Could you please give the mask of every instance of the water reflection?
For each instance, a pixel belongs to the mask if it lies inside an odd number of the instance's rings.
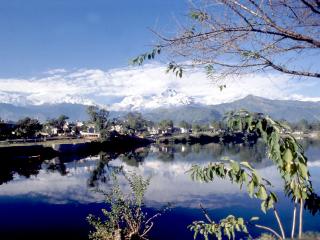
[[[224,181],[218,180],[212,183],[204,184],[192,181],[186,172],[194,164],[206,164],[213,161],[217,161],[226,156],[239,161],[249,161],[257,168],[262,175],[271,180],[274,186],[274,191],[282,191],[282,182],[276,170],[271,161],[265,158],[265,145],[259,141],[254,145],[227,145],[213,144],[201,145],[197,144],[191,145],[153,145],[124,152],[102,152],[98,155],[82,157],[72,156],[49,159],[34,158],[30,159],[17,159],[9,161],[0,158],[0,212],[5,213],[8,208],[20,210],[10,210],[4,219],[13,218],[12,221],[0,221],[0,233],[3,233],[4,229],[23,229],[27,221],[19,221],[21,208],[27,209],[31,206],[41,206],[45,205],[44,209],[34,213],[40,219],[46,219],[57,215],[60,223],[52,223],[54,228],[59,224],[67,227],[69,232],[72,227],[77,234],[79,226],[87,226],[84,218],[96,208],[102,208],[99,203],[103,202],[103,196],[93,191],[96,187],[104,189],[109,187],[110,173],[119,171],[122,167],[125,171],[137,171],[144,176],[151,177],[151,183],[146,194],[146,203],[148,208],[161,208],[169,202],[176,208],[158,225],[167,229],[170,237],[158,232],[153,233],[154,239],[182,239],[192,239],[192,235],[186,230],[186,226],[193,220],[203,217],[198,209],[199,202],[212,211],[217,218],[224,217],[231,212],[246,216],[259,215],[267,221],[273,217],[268,215],[263,216],[259,210],[259,202],[248,198],[246,194],[239,191],[238,187]],[[320,193],[320,141],[306,141],[302,142],[309,160],[311,179],[317,192]],[[320,230],[314,218],[308,217],[305,224],[312,230]],[[289,226],[291,213],[286,204],[282,204],[280,210],[285,213],[288,218],[283,219]],[[77,239],[86,239],[88,228],[83,228],[82,237]],[[37,227],[43,221],[37,219],[30,222]],[[46,211],[53,208],[57,209],[49,216]],[[82,206],[82,216],[76,214],[80,206]],[[72,212],[72,216],[65,216],[66,212]],[[62,210],[53,206],[65,206]],[[178,230],[172,231],[173,224]],[[13,230],[6,236],[11,236]],[[120,182],[125,189],[124,182]],[[29,202],[36,203],[30,206]],[[45,228],[51,228],[47,224]]]
[[[122,168],[127,171],[136,171],[145,176],[152,176],[151,184],[146,197],[150,206],[156,206],[164,203],[171,202],[183,207],[195,207],[200,200],[210,199],[210,206],[219,207],[222,198],[226,198],[235,194],[240,195],[238,188],[224,181],[218,181],[208,184],[203,184],[191,181],[186,173],[193,164],[206,164],[210,162],[219,160],[224,156],[240,161],[249,161],[258,168],[262,175],[271,180],[276,190],[281,190],[282,183],[272,162],[265,158],[266,147],[261,141],[254,145],[227,145],[213,144],[201,145],[197,144],[191,145],[155,145],[126,152],[102,152],[97,156],[90,156],[80,159],[71,157],[65,158],[54,158],[49,160],[33,159],[19,159],[8,162],[2,159],[0,169],[0,196],[13,196],[26,195],[37,197],[40,201],[59,202],[77,201],[81,203],[98,202],[103,199],[91,190],[96,187],[107,188],[111,172],[118,171]],[[320,147],[320,142],[303,142],[309,159],[315,187],[320,189],[318,167]],[[224,199],[222,203],[227,204],[228,200]]]

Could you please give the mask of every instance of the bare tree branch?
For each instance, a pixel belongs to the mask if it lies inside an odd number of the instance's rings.
[[[320,19],[318,15],[320,4],[306,0],[295,1],[291,0],[264,1],[244,0],[203,0],[204,5],[198,8],[193,7],[190,14],[194,22],[188,26],[183,26],[176,36],[166,36],[154,31],[160,41],[158,46],[172,54],[172,58],[178,57],[179,61],[185,59],[193,64],[202,65],[212,64],[218,67],[221,77],[230,74],[245,74],[254,71],[263,71],[267,69],[296,76],[320,78],[320,72],[303,64],[302,54],[320,54]]]

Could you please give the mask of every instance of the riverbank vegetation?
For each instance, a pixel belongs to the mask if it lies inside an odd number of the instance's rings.
[[[88,222],[93,226],[94,230],[89,234],[89,238],[93,240],[148,240],[148,234],[154,225],[154,219],[160,216],[163,214],[159,212],[149,218],[143,210],[144,198],[145,193],[149,184],[150,179],[143,179],[141,176],[134,173],[126,173],[123,175],[130,188],[129,192],[126,192],[120,187],[119,178],[116,174],[112,174],[112,186],[109,192],[98,191],[103,194],[104,194],[106,203],[109,209],[102,209],[103,219],[102,218],[91,215],[87,217]],[[123,174],[123,171],[119,172]]]

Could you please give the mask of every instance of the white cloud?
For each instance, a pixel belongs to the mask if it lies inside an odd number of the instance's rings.
[[[217,104],[231,101],[245,97],[249,94],[274,99],[286,99],[320,101],[320,95],[312,97],[301,93],[304,88],[318,87],[311,81],[299,81],[290,80],[290,77],[285,75],[269,75],[255,74],[230,78],[225,81],[227,88],[222,91],[200,70],[194,70],[191,72],[186,72],[182,79],[176,78],[174,74],[165,74],[166,67],[159,64],[154,64],[141,67],[131,67],[116,69],[105,71],[98,69],[80,69],[73,71],[68,71],[64,69],[54,69],[47,72],[42,76],[22,79],[11,78],[7,79],[0,79],[0,101],[19,105],[24,104],[35,104],[67,102],[72,103],[90,104],[95,103],[105,105],[111,104],[113,108],[125,108],[129,106],[133,108],[150,107],[155,107],[164,105],[181,104],[193,102],[205,104]],[[178,93],[173,96],[160,95],[168,89],[174,89]]]

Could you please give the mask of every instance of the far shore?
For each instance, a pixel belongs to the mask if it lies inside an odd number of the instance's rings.
[[[95,142],[100,142],[100,139],[96,138],[88,138],[66,137],[52,137],[54,138],[34,139],[22,139],[8,140],[0,141],[0,148],[7,147],[30,146],[35,146],[52,147],[53,145],[66,144],[79,144]],[[219,142],[219,138],[223,137],[219,133],[207,132],[198,132],[200,133],[180,134],[173,134],[169,136],[158,135],[150,137],[141,138],[141,137],[136,137],[136,139],[143,139],[150,140],[155,142],[164,143],[193,143],[199,141],[201,142],[206,137],[206,141]],[[293,136],[298,139],[320,139],[320,132],[299,133],[293,132]]]

